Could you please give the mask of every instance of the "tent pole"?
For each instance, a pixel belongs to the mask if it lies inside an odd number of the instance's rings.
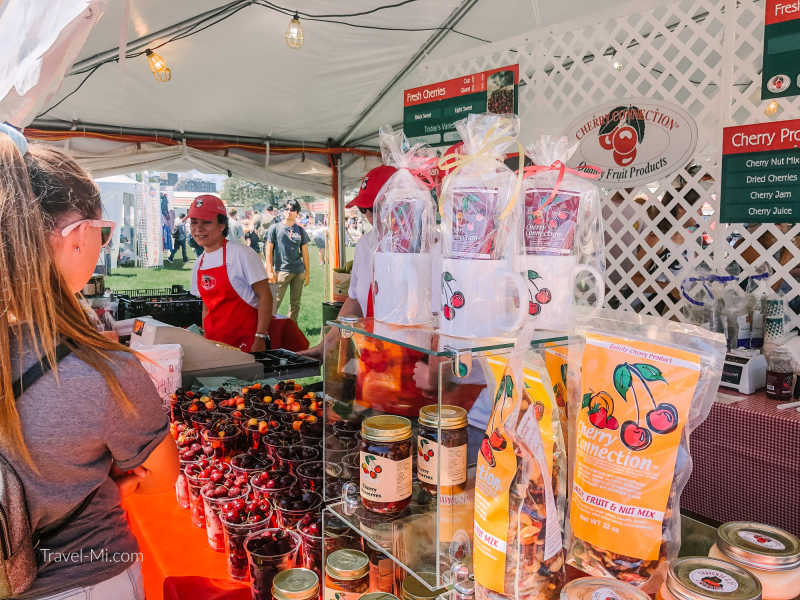
[[[337,155],[335,170],[337,190],[336,195],[337,227],[338,228],[337,235],[339,262],[340,267],[344,266],[347,261],[346,256],[345,209],[343,184],[342,159],[342,155]]]

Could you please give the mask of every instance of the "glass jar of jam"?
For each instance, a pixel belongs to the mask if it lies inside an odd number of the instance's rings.
[[[762,586],[762,600],[790,600],[800,593],[800,539],[785,530],[767,525],[750,522],[729,522],[720,526],[717,531],[715,544],[708,553],[710,557],[725,560],[741,566],[758,578]]]
[[[434,404],[422,407],[419,414],[419,431],[417,441],[417,477],[422,487],[432,493],[436,493],[438,482],[443,488],[463,485],[467,478],[467,411],[461,407],[449,405],[438,406]],[[441,429],[441,440],[439,440],[439,429]]]
[[[359,473],[361,502],[366,509],[380,514],[391,514],[399,512],[408,506],[412,493],[411,423],[407,418],[391,415],[377,415],[365,419],[362,424],[360,452],[360,469]]]
[[[432,600],[448,592],[447,587],[431,590],[430,587],[436,587],[436,574],[428,572],[422,572],[417,575],[424,580],[427,585],[424,585],[414,576],[407,573],[403,581],[401,596],[402,600]]]
[[[362,549],[368,556],[370,563],[370,591],[394,592],[395,566],[393,560],[385,553],[393,547],[393,516],[372,514],[361,510],[361,516],[359,520],[360,528],[365,537],[362,537]]]
[[[780,401],[789,401],[792,399],[793,387],[793,358],[791,353],[783,347],[776,347],[766,353],[767,366],[765,395],[769,398]]]
[[[560,600],[596,600],[600,597],[604,600],[649,600],[649,596],[641,590],[626,583],[609,578],[593,577],[583,577],[569,582],[562,588]]]
[[[272,588],[272,595],[274,600],[311,600],[319,597],[319,579],[317,575],[314,571],[303,568],[292,568],[280,572],[274,577]]]
[[[748,571],[730,562],[706,557],[686,557],[678,559],[670,564],[666,578],[657,595],[657,600],[762,600],[762,588],[760,582]]]
[[[360,596],[369,591],[369,561],[367,555],[357,550],[351,549],[341,549],[329,554],[326,559],[324,600],[357,600]]]

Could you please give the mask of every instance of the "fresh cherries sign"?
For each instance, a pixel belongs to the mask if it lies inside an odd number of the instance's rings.
[[[568,165],[575,169],[594,164],[602,169],[600,183],[606,187],[630,187],[651,182],[677,171],[688,163],[695,150],[698,134],[696,123],[689,114],[679,107],[658,101],[632,98],[614,101],[599,106],[575,119],[568,127],[567,134],[571,140],[578,143],[578,147]]]

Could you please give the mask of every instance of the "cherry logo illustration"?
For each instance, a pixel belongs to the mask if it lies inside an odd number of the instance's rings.
[[[513,378],[509,375],[504,375],[500,382],[494,401],[491,420],[489,426],[491,433],[482,440],[480,447],[481,454],[490,467],[494,467],[496,463],[494,455],[494,451],[504,451],[507,447],[507,440],[496,424],[496,419],[499,417],[502,423],[503,417],[503,412],[508,399],[513,398],[514,387]]]
[[[754,538],[756,542],[757,542],[761,544],[765,544],[769,541],[768,538],[766,538],[762,536],[756,535]]]
[[[541,276],[536,271],[529,269],[527,272],[528,283],[535,289],[535,295],[529,286],[528,290],[530,299],[529,304],[529,315],[534,316],[538,315],[541,311],[543,305],[547,304],[551,301],[552,297],[551,291],[548,288],[537,285],[536,280],[542,280]]]
[[[365,455],[364,461],[361,465],[362,471],[364,475],[368,475],[372,479],[376,479],[382,471],[382,467],[380,465],[376,464],[377,460],[375,456],[369,455]]]
[[[445,271],[442,275],[441,292],[443,298],[445,299],[443,307],[443,316],[448,320],[453,320],[456,314],[455,310],[464,307],[465,303],[465,295],[460,291],[454,291],[453,288],[456,280],[450,272]]]
[[[433,458],[434,454],[434,450],[433,446],[430,441],[425,438],[419,438],[419,442],[418,453],[419,458],[426,462],[428,462]]]
[[[717,589],[722,587],[722,581],[719,577],[715,576],[706,576],[701,579],[702,583],[706,585],[711,588]]]
[[[202,275],[201,278],[200,284],[203,289],[208,290],[213,289],[216,285],[216,279],[212,276],[206,275]]]
[[[544,415],[545,407],[542,402],[536,401],[533,406],[534,410],[534,413],[536,417],[537,421],[541,421]]]
[[[565,391],[564,386],[560,383],[556,383],[553,387],[553,392],[554,396],[557,406],[561,407],[565,407]]]
[[[638,145],[643,141],[645,132],[645,121],[641,111],[637,106],[631,105],[627,106],[619,106],[611,110],[606,117],[605,121],[598,131],[599,143],[603,149],[611,151],[615,163],[620,166],[627,166],[633,163],[636,158]]]
[[[634,404],[636,409],[636,421],[629,420],[624,422],[620,430],[620,437],[624,445],[630,449],[636,451],[645,450],[652,442],[652,433],[667,434],[675,430],[678,424],[678,416],[677,409],[669,403],[656,404],[653,394],[648,384],[659,381],[668,384],[659,368],[647,363],[626,363],[615,366],[613,377],[613,382],[616,390],[626,403],[628,391],[632,392]],[[634,381],[634,377],[638,380],[652,403],[654,409],[647,413],[646,418],[647,428],[642,427],[640,420],[641,416],[639,399]]]

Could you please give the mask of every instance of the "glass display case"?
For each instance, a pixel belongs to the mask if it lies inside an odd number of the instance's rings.
[[[323,372],[325,389],[324,461],[341,466],[341,477],[331,477],[332,469],[325,469],[325,518],[345,523],[360,538],[361,550],[370,557],[371,591],[378,589],[401,596],[402,580],[410,574],[431,591],[452,586],[456,579],[470,576],[472,563],[475,466],[503,368],[515,345],[515,338],[471,339],[448,337],[431,328],[393,326],[370,319],[342,319],[328,323],[324,332],[325,343]],[[566,336],[542,331],[531,344],[536,351],[566,346]]]

